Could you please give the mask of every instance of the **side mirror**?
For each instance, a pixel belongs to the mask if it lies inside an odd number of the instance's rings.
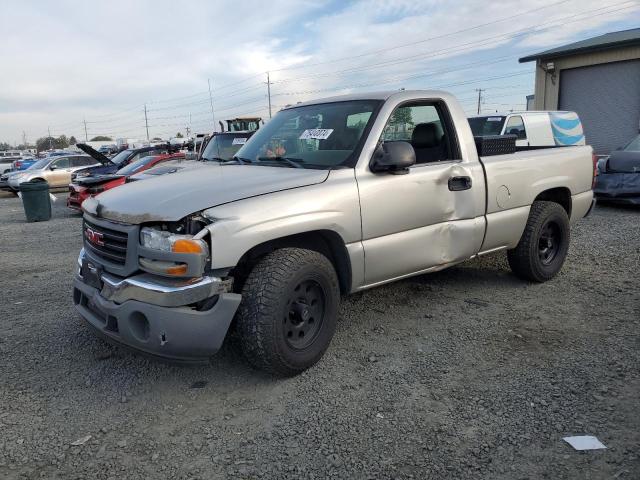
[[[393,174],[405,174],[409,173],[409,168],[416,163],[416,157],[414,149],[410,143],[402,141],[395,141],[393,142],[384,142],[377,147],[372,158],[370,165],[371,170],[376,173],[387,172]]]
[[[49,170],[53,171],[59,168],[55,165],[53,165],[49,167]]]

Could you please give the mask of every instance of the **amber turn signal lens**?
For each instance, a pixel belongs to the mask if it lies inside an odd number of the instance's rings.
[[[172,252],[177,253],[203,253],[202,245],[199,241],[186,239],[178,239],[173,243],[172,248]]]
[[[185,275],[187,271],[187,265],[185,264],[181,264],[176,266],[167,268],[165,273],[172,275]]]

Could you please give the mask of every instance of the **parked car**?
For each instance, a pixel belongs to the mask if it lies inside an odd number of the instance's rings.
[[[640,135],[638,135],[625,146],[613,152],[607,157],[598,160],[598,175],[595,182],[594,194],[600,201],[636,205],[640,205]]]
[[[9,172],[12,170],[13,166],[12,166],[14,159],[10,157],[5,157],[7,158],[0,157],[0,174],[4,174]]]
[[[505,114],[485,115],[468,118],[474,136],[495,135],[504,135],[511,134],[517,136],[516,145],[519,149],[573,145],[585,145],[585,138],[581,122],[576,112],[564,111],[525,111]]]
[[[0,151],[0,174],[7,173],[13,169],[13,163],[24,159],[28,159],[32,158],[32,154],[17,150],[8,150],[6,151]]]
[[[122,150],[118,154],[111,158],[107,157],[87,144],[77,144],[76,146],[96,160],[100,165],[83,169],[76,172],[72,177],[73,181],[78,177],[93,175],[98,175],[111,174],[124,167],[146,156],[152,155],[167,154],[175,151],[168,145],[161,145],[131,149]]]
[[[588,145],[515,152],[515,136],[474,139],[463,109],[453,96],[440,91],[396,91],[383,93],[360,94],[306,102],[281,110],[246,142],[231,162],[218,162],[214,167],[188,170],[126,185],[84,201],[83,242],[74,283],[73,301],[79,313],[97,333],[110,341],[153,355],[176,360],[205,361],[220,348],[234,317],[241,347],[252,365],[282,375],[296,374],[318,362],[328,347],[335,330],[341,293],[357,292],[406,277],[437,271],[489,252],[505,251],[513,273],[535,283],[552,279],[562,267],[568,251],[570,226],[586,215],[592,206],[592,149]]]
[[[144,171],[167,162],[181,158],[184,159],[184,153],[176,153],[172,154],[149,155],[125,166],[113,174],[94,175],[83,177],[77,177],[74,183],[69,184],[69,195],[67,199],[67,207],[80,212],[83,201],[90,197],[124,184],[130,176]]]
[[[8,180],[8,184],[11,190],[15,192],[19,191],[19,184],[36,179],[42,179],[47,181],[51,189],[67,187],[71,179],[72,172],[85,168],[96,165],[96,161],[90,157],[85,155],[73,155],[71,156],[57,156],[41,159],[25,171],[9,176]]]
[[[116,154],[120,151],[119,150],[116,144],[112,144],[108,145],[103,145],[97,150],[101,153],[105,155],[111,155]]]
[[[25,171],[17,170],[13,170],[0,175],[0,190],[9,192],[16,193],[9,185],[9,179],[16,175],[22,175]],[[34,162],[27,170],[32,169],[35,164]]]
[[[30,155],[15,160],[12,165],[12,171],[25,170],[29,168],[40,159]],[[53,150],[51,151],[43,152],[41,155],[42,158],[50,158],[62,156],[72,156],[77,155],[77,152],[68,151],[60,150]]]

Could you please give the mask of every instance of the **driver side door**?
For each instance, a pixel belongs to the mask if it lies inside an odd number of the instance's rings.
[[[416,163],[404,174],[374,173],[370,169],[357,171],[357,180],[360,195],[363,243],[365,259],[365,286],[371,286],[461,261],[473,256],[480,248],[484,232],[484,201],[485,189],[482,168],[479,162],[471,163],[462,160],[454,128],[444,102],[425,101],[400,104],[390,116],[382,135],[381,142],[405,141],[411,143],[416,153]]]

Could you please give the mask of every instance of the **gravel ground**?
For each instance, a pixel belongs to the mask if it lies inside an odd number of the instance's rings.
[[[320,364],[294,379],[277,379],[249,369],[234,345],[226,345],[210,366],[178,367],[148,360],[108,345],[92,335],[72,309],[71,282],[81,241],[79,216],[66,211],[62,194],[49,223],[26,224],[19,199],[0,197],[0,221],[2,290],[0,329],[0,478],[121,479],[325,478],[508,479],[640,479],[640,279],[640,210],[601,207],[575,228],[568,260],[559,277],[543,285],[526,284],[512,276],[502,255],[483,258],[440,273],[417,277],[345,299],[333,344]],[[564,435],[596,435],[608,449],[578,453],[561,440]],[[81,446],[70,443],[88,438]]]

